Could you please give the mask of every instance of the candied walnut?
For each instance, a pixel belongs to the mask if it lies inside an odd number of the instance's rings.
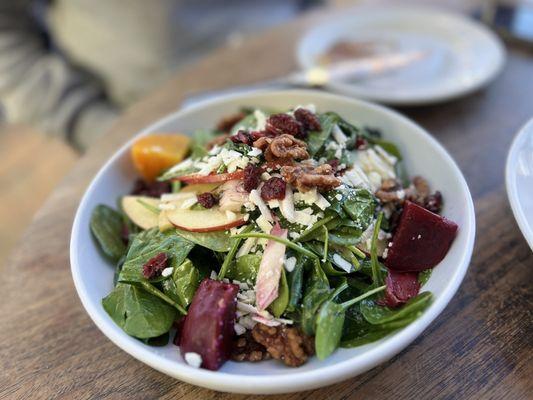
[[[160,253],[155,256],[146,262],[143,266],[143,276],[147,279],[152,279],[156,277],[161,275],[162,271],[167,267],[168,258],[166,253]]]
[[[281,200],[285,198],[286,188],[286,184],[284,180],[278,177],[273,177],[265,182],[261,189],[261,196],[263,200],[267,201],[276,199]]]
[[[243,130],[239,130],[235,135],[230,136],[230,139],[235,143],[243,143],[250,146],[253,144],[253,139],[250,133],[247,132]]]
[[[405,196],[405,192],[402,191],[402,187],[400,183],[394,179],[385,179],[382,183],[381,187],[375,193],[376,197],[380,199],[382,203],[393,203],[391,202],[403,203]]]
[[[171,192],[171,187],[169,182],[158,182],[160,181],[149,182],[149,183],[141,179],[137,179],[134,184],[133,188],[131,192],[132,195],[139,195],[159,198],[162,194]]]
[[[261,168],[255,166],[249,163],[244,170],[243,187],[246,192],[250,192],[254,189],[259,185],[261,172]]]
[[[219,121],[216,127],[217,130],[227,133],[229,133],[233,126],[243,119],[247,115],[243,112],[239,112],[228,116],[224,118]]]
[[[309,158],[309,154],[307,151],[307,147],[306,143],[288,134],[283,134],[274,138],[262,137],[254,142],[253,146],[262,149],[267,162],[279,162],[282,164],[287,164],[292,163],[293,160],[303,160]]]
[[[432,194],[431,195],[429,184],[426,179],[419,176],[415,176],[412,181],[412,185],[406,189],[406,199],[411,201],[427,209],[432,212],[437,213],[441,212],[442,204],[442,194],[438,191]]]
[[[303,128],[306,132],[311,131],[317,131],[321,130],[321,126],[320,122],[318,118],[315,114],[308,110],[303,108],[299,108],[294,111],[294,116],[297,121],[301,124]]]
[[[222,146],[227,140],[231,136],[228,134],[223,134],[218,136],[217,136],[206,144],[206,147],[208,150],[211,149],[216,146]]]
[[[197,195],[197,202],[205,208],[209,209],[213,207],[217,204],[218,200],[216,196],[213,193],[208,192]]]
[[[314,348],[311,341],[301,332],[296,328],[283,325],[274,327],[270,327],[263,324],[259,323],[254,326],[252,332],[252,336],[256,341],[264,346],[269,354],[275,359],[281,360],[288,366],[296,367],[305,363],[310,355],[314,354]]]
[[[329,164],[323,164],[315,167],[301,163],[301,164],[294,166],[283,166],[281,169],[281,173],[286,182],[291,184],[297,187],[299,191],[304,192],[308,191],[315,187],[320,191],[326,192],[340,185],[342,181],[334,175],[334,168]]]
[[[263,345],[258,343],[253,337],[250,331],[247,331],[244,335],[236,337],[233,344],[231,355],[231,359],[234,361],[245,361],[256,362],[269,359],[271,358],[270,354],[266,350],[266,349]]]

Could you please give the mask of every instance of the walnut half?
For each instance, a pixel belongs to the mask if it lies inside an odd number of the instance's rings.
[[[326,192],[340,185],[342,181],[334,175],[334,168],[329,164],[323,164],[316,167],[302,163],[295,166],[283,166],[281,169],[281,174],[287,182],[297,187],[299,191],[304,192],[308,191],[315,187],[320,191]]]
[[[275,359],[282,360],[286,365],[294,367],[300,366],[306,362],[309,356],[314,355],[314,348],[313,339],[300,332],[297,328],[289,327],[284,325],[272,327],[259,323],[254,326],[252,331],[252,335],[255,340],[266,348],[267,352]]]

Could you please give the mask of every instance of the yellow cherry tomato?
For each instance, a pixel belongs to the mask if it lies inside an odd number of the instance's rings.
[[[131,149],[131,154],[134,165],[140,175],[147,181],[153,181],[160,173],[183,160],[189,151],[190,141],[189,137],[179,134],[155,134],[138,139],[133,145]]]

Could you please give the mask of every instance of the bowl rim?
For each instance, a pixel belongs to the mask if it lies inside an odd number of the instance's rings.
[[[518,191],[516,175],[516,166],[518,157],[518,153],[521,149],[521,147],[527,139],[529,134],[533,135],[533,118],[522,125],[515,136],[510,146],[506,161],[505,172],[505,180],[507,196],[515,219],[522,233],[530,248],[533,250],[533,228],[529,226],[527,219],[518,199]]]
[[[73,224],[70,243],[70,253],[71,271],[76,290],[84,308],[98,328],[117,346],[134,357],[155,369],[168,375],[198,386],[225,392],[265,394],[286,393],[313,389],[342,381],[372,368],[396,355],[422,333],[443,310],[457,291],[467,271],[473,251],[475,235],[475,217],[474,206],[468,186],[458,166],[442,145],[421,127],[404,116],[383,106],[347,97],[314,90],[283,90],[279,91],[259,91],[235,94],[202,101],[172,113],[156,121],[138,132],[114,153],[99,170],[86,190],[78,207]],[[117,329],[113,321],[106,316],[100,304],[93,304],[79,272],[80,266],[78,262],[79,246],[78,240],[83,214],[100,178],[105,174],[111,164],[139,137],[149,134],[158,126],[179,118],[208,106],[241,99],[245,102],[249,97],[294,96],[311,96],[346,102],[354,107],[371,109],[408,125],[415,136],[423,137],[446,160],[466,197],[466,221],[464,227],[466,242],[462,248],[458,265],[442,293],[420,317],[412,323],[391,335],[376,347],[367,351],[364,357],[354,357],[338,363],[309,371],[293,372],[286,375],[246,375],[199,369],[162,357],[138,343],[123,340],[125,333]]]

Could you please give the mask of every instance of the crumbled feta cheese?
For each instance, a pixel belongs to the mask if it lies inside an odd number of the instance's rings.
[[[237,335],[238,336],[242,335],[246,332],[246,328],[237,322],[237,323],[234,324],[234,330]]]
[[[193,352],[187,352],[189,353],[185,353],[184,358],[187,364],[195,368],[200,368],[201,364],[202,364],[202,360],[201,356],[197,353]]]
[[[262,150],[258,148],[254,147],[246,154],[251,157],[256,157],[262,154]]]
[[[271,175],[267,172],[263,172],[261,175],[261,179],[265,181],[269,180],[271,177]]]
[[[219,154],[222,149],[219,145],[215,145],[209,150],[208,154],[212,156],[215,155]]]
[[[335,195],[335,198],[339,201],[341,201],[343,197],[342,194],[339,193]]]
[[[302,192],[298,191],[294,193],[294,202],[298,203],[299,202],[303,202],[306,204],[313,205],[311,204],[317,203],[316,202],[318,198],[318,193],[316,187],[306,192]]]
[[[267,203],[270,209],[278,208],[280,205],[280,204],[279,200],[275,199],[271,200],[269,200],[268,203]]]
[[[165,277],[169,277],[173,272],[173,268],[171,267],[170,267],[163,269],[163,271],[161,273],[162,276]]]
[[[289,237],[294,240],[298,239],[300,236],[300,234],[296,232],[289,232]]]
[[[385,259],[386,259],[388,255],[389,248],[385,248],[384,253],[383,251],[382,258]]]
[[[284,264],[285,268],[288,272],[292,272],[294,269],[296,265],[296,261],[297,261],[295,257],[290,257],[286,259]]]
[[[362,187],[366,189],[371,189],[371,184],[368,177],[362,169],[358,165],[354,165],[351,169],[346,171],[342,177],[342,181],[346,184],[353,187]]]
[[[334,254],[333,256],[333,260],[337,266],[338,266],[344,270],[344,271],[349,272],[351,271],[352,265],[338,254]]]
[[[421,239],[423,237],[419,234],[417,237],[417,239]]]
[[[210,278],[211,279],[213,279],[211,280],[217,279],[217,273],[215,271],[211,271]]]

